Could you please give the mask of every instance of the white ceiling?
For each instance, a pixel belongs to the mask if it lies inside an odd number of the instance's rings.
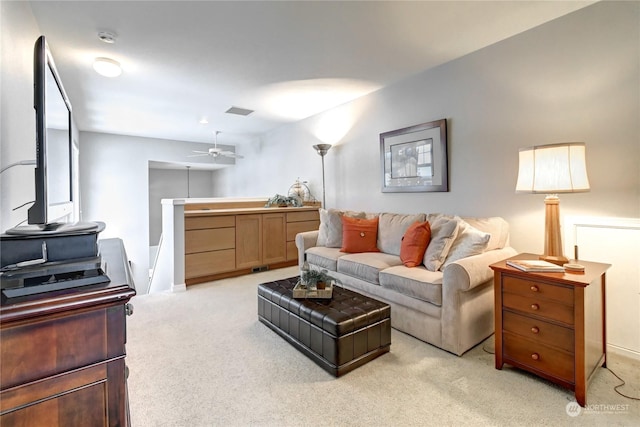
[[[285,123],[301,119],[364,95],[414,74],[454,59],[593,3],[589,1],[413,1],[317,1],[271,2],[227,1],[31,1],[31,6],[41,31],[46,36],[73,108],[79,130],[213,143],[213,130],[220,130],[220,143],[231,142],[229,135],[259,134]],[[124,70],[121,76],[111,79],[97,75],[92,68],[93,59],[102,55],[120,61]],[[98,31],[116,32],[116,44],[106,44],[97,38]],[[231,106],[253,109],[254,113],[245,117],[224,113]],[[199,125],[200,118],[208,118],[209,125]]]

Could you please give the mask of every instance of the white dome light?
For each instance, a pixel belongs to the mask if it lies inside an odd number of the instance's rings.
[[[122,69],[120,63],[112,59],[108,58],[101,57],[95,59],[93,66],[94,70],[98,73],[106,77],[117,77],[122,73]]]

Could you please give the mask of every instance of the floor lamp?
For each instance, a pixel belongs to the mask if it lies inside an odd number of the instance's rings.
[[[590,189],[586,168],[586,148],[584,143],[562,143],[522,148],[519,153],[519,168],[516,192],[535,193],[547,194],[545,201],[545,239],[544,252],[540,259],[560,265],[566,264],[568,260],[563,253],[559,213],[559,200],[558,193],[585,192]]]
[[[313,147],[321,157],[322,159],[322,177],[323,199],[323,203],[322,207],[326,209],[325,188],[325,182],[324,161],[324,157],[332,146],[331,144],[316,144],[318,145],[313,145]]]

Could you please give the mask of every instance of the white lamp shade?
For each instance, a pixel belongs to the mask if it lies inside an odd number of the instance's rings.
[[[586,168],[586,148],[584,143],[561,143],[524,148],[519,151],[519,169],[516,192],[539,193],[549,193],[586,192],[590,189]]]

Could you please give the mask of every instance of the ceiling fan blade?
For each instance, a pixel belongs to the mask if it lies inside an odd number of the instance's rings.
[[[186,157],[198,157],[207,156],[210,154],[206,153],[202,153],[204,154],[199,154],[189,155]]]
[[[220,155],[231,158],[236,158],[240,159],[244,157],[231,151],[222,151],[220,154]]]

